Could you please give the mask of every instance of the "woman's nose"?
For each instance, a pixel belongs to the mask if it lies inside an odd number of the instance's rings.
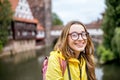
[[[80,35],[79,34],[78,40],[83,40],[82,36]]]

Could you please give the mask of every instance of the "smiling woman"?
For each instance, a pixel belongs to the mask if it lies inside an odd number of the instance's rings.
[[[80,52],[84,51],[85,48],[87,43],[87,33],[89,32],[86,32],[83,26],[79,24],[76,23],[76,24],[71,25],[69,33],[70,34],[72,35],[68,36],[68,44],[71,49],[75,52],[75,57],[78,58],[80,54]]]
[[[95,73],[94,59],[93,54],[94,51],[93,44],[89,35],[86,29],[86,28],[81,22],[77,21],[72,21],[68,23],[64,28],[54,48],[54,52],[53,50],[50,54],[50,56],[48,61],[48,65],[45,77],[46,79],[47,80],[79,80],[96,80]],[[58,60],[64,61],[67,66],[66,66],[64,74],[62,74],[62,69],[60,65],[60,61]],[[62,67],[64,67],[63,65]],[[54,74],[51,74],[52,73]]]

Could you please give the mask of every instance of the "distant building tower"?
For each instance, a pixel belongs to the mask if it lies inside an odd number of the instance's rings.
[[[44,0],[45,4],[45,36],[46,36],[45,40],[46,46],[49,46],[51,43],[51,38],[50,35],[51,37],[50,32],[52,24],[52,20],[51,7],[51,0]]]
[[[45,27],[45,5],[44,0],[27,0],[30,5],[30,7],[34,17],[40,21],[38,22],[42,25],[41,26]]]
[[[51,15],[52,17],[51,10],[51,0],[27,0],[29,3],[34,17],[38,19],[41,26],[43,26],[45,30],[45,43],[46,45],[50,45],[51,44],[50,40],[51,42],[50,32],[52,24],[52,19]]]

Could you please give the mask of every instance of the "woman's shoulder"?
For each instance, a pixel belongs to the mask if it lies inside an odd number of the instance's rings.
[[[62,58],[60,59],[65,59],[64,56],[63,56],[61,51],[53,50],[55,51],[51,51],[50,54],[50,58],[55,59]]]

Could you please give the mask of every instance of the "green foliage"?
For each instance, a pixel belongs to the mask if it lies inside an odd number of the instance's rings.
[[[103,20],[103,26],[102,24],[103,27],[102,28],[104,32],[103,38],[104,36],[103,44],[107,49],[110,48],[108,49],[112,49],[111,45],[111,41],[114,35],[114,31],[116,27],[120,26],[120,4],[119,6],[120,2],[120,1],[116,0],[106,0],[106,4],[107,6],[105,14]]]
[[[101,45],[97,48],[97,52],[98,58],[100,62],[101,64],[102,62],[102,64],[112,60],[114,59],[114,55],[112,51],[110,49],[106,49],[103,45]]]
[[[3,46],[2,45],[1,40],[0,42],[0,51],[1,51]]]
[[[120,39],[120,28],[119,30],[120,24],[120,7],[119,3],[120,5],[120,0],[106,0],[106,5],[107,7],[103,17],[102,29],[104,32],[103,38],[103,42],[102,46],[99,46],[97,50],[98,53],[97,53],[99,57],[100,61],[104,62],[103,63],[107,61],[113,60],[114,59],[118,59],[119,61],[120,57],[120,41],[119,43]]]
[[[112,43],[112,51],[113,51],[116,58],[119,59],[120,59],[120,28],[116,28],[115,31],[114,38],[113,36]]]
[[[52,21],[53,25],[63,25],[63,23],[59,17],[56,13],[52,13]]]
[[[1,1],[0,2],[0,48],[2,48],[7,42],[8,32],[8,28],[11,22],[13,13],[11,9],[11,6],[9,1],[7,0],[3,0]]]

